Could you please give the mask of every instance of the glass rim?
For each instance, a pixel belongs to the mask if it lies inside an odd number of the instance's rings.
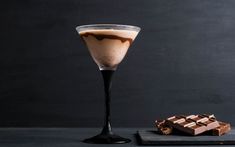
[[[137,26],[131,25],[115,24],[89,24],[87,25],[80,25],[76,27],[76,30],[79,32],[84,31],[90,29],[95,29],[93,30],[100,29],[107,29],[122,30],[132,30],[138,32],[142,29],[141,28]]]

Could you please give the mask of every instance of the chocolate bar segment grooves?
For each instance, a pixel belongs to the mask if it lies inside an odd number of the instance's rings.
[[[166,119],[166,123],[167,125],[177,129],[183,132],[187,133],[191,135],[197,135],[202,133],[216,128],[220,126],[219,122],[215,119],[214,115],[208,115],[204,114],[206,115],[191,115],[187,116],[181,115],[177,116],[173,116]]]

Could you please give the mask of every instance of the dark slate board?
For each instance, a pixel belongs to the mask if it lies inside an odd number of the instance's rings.
[[[230,131],[228,134],[221,136],[215,136],[205,135],[195,136],[177,135],[160,135],[156,133],[158,132],[151,130],[141,130],[137,132],[137,134],[138,140],[140,145],[235,145],[235,130]]]

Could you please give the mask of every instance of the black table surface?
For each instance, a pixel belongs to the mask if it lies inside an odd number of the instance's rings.
[[[124,137],[126,137],[132,139],[132,142],[127,144],[110,145],[96,144],[87,144],[82,142],[83,139],[93,136],[99,133],[100,132],[100,128],[49,128],[0,128],[0,147],[94,147],[102,147],[107,147],[111,146],[118,147],[129,147],[138,146],[137,141],[135,137],[137,130],[150,130],[150,128],[114,128],[113,131],[118,134]],[[232,147],[232,145],[224,145],[224,147]],[[223,147],[223,145],[220,145],[220,147]],[[195,146],[189,146],[192,147],[197,147]],[[176,147],[180,147],[178,146],[173,146]],[[206,147],[204,146],[199,146],[202,147]],[[215,146],[211,146],[209,147],[213,147]]]

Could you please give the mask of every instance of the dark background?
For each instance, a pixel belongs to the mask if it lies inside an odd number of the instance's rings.
[[[114,0],[11,0],[0,3],[0,118],[0,126],[34,126],[89,127],[100,127],[103,122],[103,107],[104,103],[102,79],[97,67],[90,56],[85,46],[80,39],[74,28],[78,25],[96,23],[109,23],[130,24],[140,26],[142,30],[129,51],[127,56],[119,67],[114,77],[112,107],[112,119],[114,127],[152,127],[155,119],[162,118],[175,114],[206,113],[214,113],[220,119],[235,124],[235,25],[235,0],[229,0],[128,0],[124,1]]]

